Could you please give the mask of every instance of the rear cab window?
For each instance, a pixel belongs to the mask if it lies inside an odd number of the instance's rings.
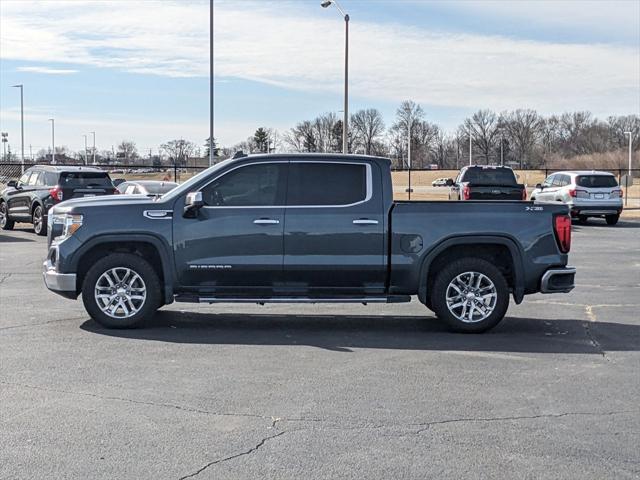
[[[110,178],[106,172],[94,172],[78,171],[76,172],[62,172],[58,182],[61,188],[92,188],[96,187],[109,188],[114,188]]]
[[[462,181],[464,182],[481,184],[500,185],[517,185],[517,181],[512,170],[507,168],[495,168],[469,167],[463,175]]]
[[[587,188],[611,188],[619,186],[615,177],[611,175],[581,175],[576,178],[576,185],[580,187]]]
[[[368,164],[348,163],[326,163],[304,162],[291,162],[289,166],[289,174],[287,194],[287,206],[345,206],[367,201],[370,189],[368,179],[370,175]]]

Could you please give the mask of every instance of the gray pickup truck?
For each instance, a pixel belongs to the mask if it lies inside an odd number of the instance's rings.
[[[315,303],[330,302],[385,303],[408,302],[413,294],[456,332],[482,332],[496,325],[506,314],[510,295],[520,304],[525,294],[567,292],[574,288],[575,269],[567,266],[572,227],[566,206],[517,201],[445,202],[394,202],[389,160],[375,157],[340,155],[273,155],[246,156],[225,161],[204,171],[155,200],[142,196],[117,195],[112,197],[72,199],[52,207],[48,224],[49,251],[42,271],[48,289],[73,299],[81,295],[89,315],[104,327],[119,328],[139,326],[161,306],[175,301],[188,302]]]

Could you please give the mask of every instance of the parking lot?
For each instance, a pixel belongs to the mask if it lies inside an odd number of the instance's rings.
[[[521,306],[512,304],[506,318],[497,328],[484,335],[451,334],[417,301],[407,304],[375,306],[317,305],[262,306],[174,304],[163,308],[150,328],[130,331],[103,330],[87,317],[81,302],[68,301],[45,290],[40,272],[47,241],[26,228],[0,233],[0,478],[555,478],[639,478],[640,472],[640,222],[624,219],[614,228],[599,220],[575,226],[570,263],[578,268],[577,287],[570,295],[529,296]]]

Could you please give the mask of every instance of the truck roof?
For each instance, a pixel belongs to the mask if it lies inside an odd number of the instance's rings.
[[[84,166],[69,166],[47,165],[34,165],[29,168],[37,167],[46,171],[57,172],[78,172],[82,171],[93,172],[106,172],[99,168]]]

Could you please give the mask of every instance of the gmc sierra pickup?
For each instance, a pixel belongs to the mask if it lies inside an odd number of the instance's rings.
[[[47,288],[71,299],[81,295],[89,315],[104,327],[119,328],[139,326],[161,306],[173,302],[333,302],[382,303],[409,302],[412,294],[457,332],[482,332],[496,325],[506,314],[510,295],[519,304],[525,294],[567,292],[573,289],[575,269],[567,266],[572,226],[566,206],[517,201],[485,202],[393,202],[389,159],[346,155],[270,155],[247,156],[226,160],[202,172],[156,200],[143,196],[122,195],[98,198],[72,199],[53,206],[48,224],[49,251],[42,270]]]

